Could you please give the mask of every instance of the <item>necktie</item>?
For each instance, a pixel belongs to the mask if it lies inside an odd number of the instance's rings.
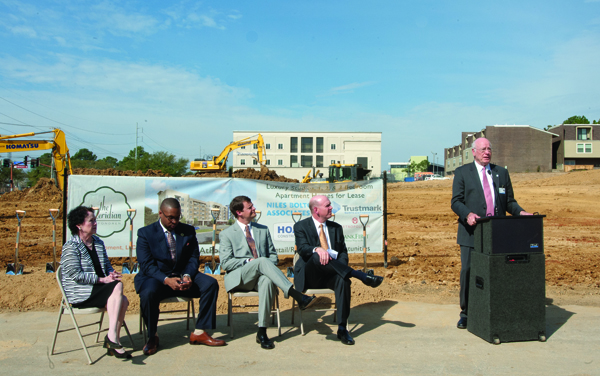
[[[486,204],[486,216],[493,216],[494,214],[494,206],[493,201],[492,194],[486,174],[486,169],[485,166],[482,170],[483,178],[483,186]]]
[[[257,254],[255,242],[252,236],[249,225],[246,225],[246,238],[249,246],[252,252],[254,258],[256,259],[258,258],[258,254]]]
[[[171,232],[169,231],[167,231],[167,235],[169,248],[170,253],[173,261],[175,261],[176,257],[176,243],[174,238]]]
[[[323,225],[321,223],[320,228],[319,238],[320,240],[321,248],[327,250],[329,249],[327,239],[323,229]]]

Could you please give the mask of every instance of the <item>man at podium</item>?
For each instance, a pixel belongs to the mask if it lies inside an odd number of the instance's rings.
[[[492,148],[490,142],[485,138],[478,138],[473,142],[472,151],[474,162],[461,166],[455,170],[452,191],[451,208],[458,216],[458,223],[457,242],[460,246],[461,252],[460,291],[460,319],[457,325],[459,329],[467,329],[470,263],[471,265],[471,253],[474,248],[474,232],[477,218],[491,216],[506,216],[507,212],[514,216],[523,215],[532,215],[519,206],[515,199],[509,174],[507,170],[499,166],[490,163],[492,156]]]

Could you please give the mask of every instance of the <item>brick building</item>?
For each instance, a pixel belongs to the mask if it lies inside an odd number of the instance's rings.
[[[461,143],[452,147],[444,149],[444,162],[446,175],[452,175],[455,169],[465,164],[473,162],[472,145],[477,138],[484,137],[489,140],[493,148],[492,163],[508,168],[512,172],[547,172],[552,171],[552,139],[558,137],[556,134],[526,125],[494,125],[477,132],[461,132]]]
[[[554,169],[565,170],[576,168],[581,168],[576,166],[588,166],[586,168],[600,167],[600,124],[563,124],[550,128],[549,131],[558,135],[554,139],[552,145],[552,164]]]

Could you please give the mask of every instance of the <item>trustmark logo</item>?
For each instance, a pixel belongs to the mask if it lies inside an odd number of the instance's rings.
[[[126,227],[128,218],[127,214],[127,210],[131,208],[128,202],[127,197],[123,192],[117,191],[110,187],[106,186],[102,186],[95,190],[85,193],[82,201],[80,205],[91,207],[98,207],[97,215],[97,235],[101,237],[108,237],[116,233],[122,232]]]

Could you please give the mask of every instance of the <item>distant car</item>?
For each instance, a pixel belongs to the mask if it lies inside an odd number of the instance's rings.
[[[445,177],[440,175],[431,175],[433,176],[428,176],[424,179],[427,180],[450,180],[450,178],[449,177]]]

